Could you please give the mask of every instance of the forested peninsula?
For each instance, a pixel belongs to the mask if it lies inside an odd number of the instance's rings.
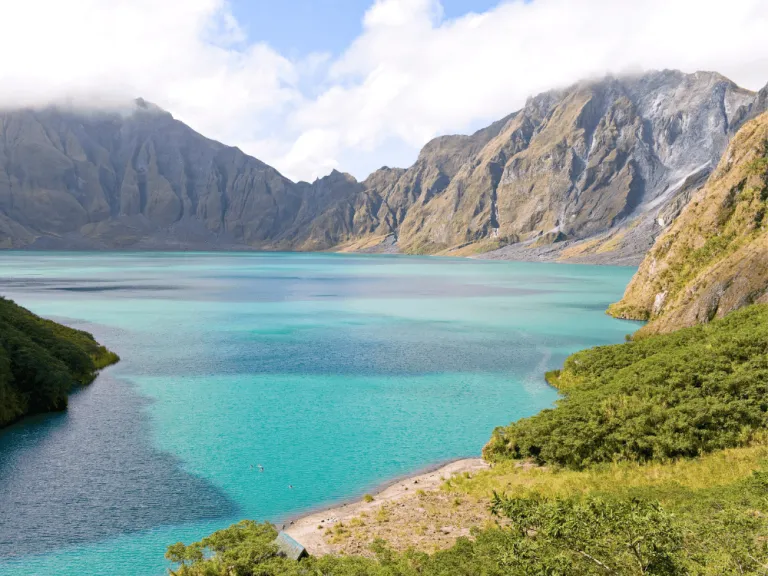
[[[418,490],[397,504],[382,503],[375,513],[318,526],[336,553],[294,561],[281,556],[274,540],[278,533],[273,525],[244,521],[191,545],[176,543],[166,553],[178,576],[311,576],[710,575],[763,575],[768,573],[768,307],[765,303],[765,211],[768,195],[768,114],[747,124],[729,148],[707,187],[688,205],[669,234],[661,237],[614,314],[651,319],[651,325],[623,344],[582,351],[568,358],[563,368],[546,376],[564,395],[554,408],[495,430],[483,454],[492,469],[447,479],[438,494]],[[754,255],[747,282],[738,272],[739,254]],[[433,534],[456,533],[447,548]],[[487,522],[467,521],[479,516],[465,511],[485,511]]]
[[[0,429],[30,414],[65,410],[68,404],[68,395],[77,388],[91,383],[99,370],[118,361],[119,357],[99,344],[92,335],[39,317],[8,299],[0,297]]]

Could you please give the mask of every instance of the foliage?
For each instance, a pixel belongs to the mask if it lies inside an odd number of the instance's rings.
[[[90,383],[99,369],[118,361],[118,357],[101,346],[88,333],[72,329],[39,317],[10,301],[0,297],[0,428],[28,414],[66,409],[67,395],[77,386]]]
[[[764,538],[768,533],[768,494],[764,485],[768,445],[718,451],[700,458],[661,463],[645,463],[622,462],[596,465],[580,470],[552,467],[521,466],[511,461],[499,463],[491,469],[475,475],[471,478],[453,477],[447,489],[480,498],[501,490],[520,498],[545,498],[551,500],[578,498],[584,496],[625,500],[637,499],[647,502],[656,502],[671,515],[673,524],[683,537],[682,546],[674,555],[677,566],[682,566],[684,573],[717,576],[724,574],[765,574],[761,567],[768,559]]]
[[[181,565],[178,571],[173,573],[182,576],[213,576],[217,575],[228,576],[245,576],[257,574],[281,573],[267,571],[281,567],[285,562],[278,554],[277,546],[273,543],[277,535],[275,528],[268,524],[259,524],[252,521],[243,521],[226,529],[216,532],[200,541],[187,546],[180,542],[169,547],[166,554],[166,558]],[[252,569],[256,566],[260,567],[258,573]]]
[[[400,555],[390,551],[381,542],[375,545],[376,559],[326,556],[318,559],[311,558],[297,563],[278,556],[273,541],[277,533],[272,526],[245,521],[188,546],[179,543],[168,548],[167,558],[181,565],[174,573],[178,576],[333,575],[433,575],[604,574],[607,569],[626,574],[677,574],[673,556],[680,546],[681,536],[668,514],[657,505],[636,500],[613,500],[600,498],[547,500],[539,498],[519,499],[496,495],[493,502],[494,512],[508,521],[509,527],[476,531],[474,539],[462,539],[451,549],[430,555],[410,551]]]
[[[682,535],[673,522],[672,517],[657,504],[634,498],[624,499],[608,499],[597,497],[559,499],[551,501],[539,498],[510,498],[494,494],[492,509],[510,520],[511,531],[515,538],[516,553],[513,560],[521,570],[543,573],[561,572],[569,567],[582,574],[607,572],[630,574],[678,574],[674,557],[681,545]]]
[[[660,461],[696,456],[719,449],[746,445],[763,435],[768,422],[768,306],[751,306],[710,324],[681,330],[670,334],[650,336],[622,344],[583,351],[570,357],[560,374],[550,374],[550,380],[568,394],[555,408],[496,430],[484,451],[486,457],[495,461],[530,458],[540,464],[551,464],[579,469],[596,463],[623,460],[642,462]]]

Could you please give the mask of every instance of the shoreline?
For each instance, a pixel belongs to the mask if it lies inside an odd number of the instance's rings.
[[[348,521],[364,512],[369,513],[388,503],[399,502],[419,490],[434,490],[440,487],[449,477],[466,472],[471,473],[491,468],[489,464],[480,457],[454,459],[435,464],[412,474],[398,477],[379,485],[375,491],[368,493],[374,498],[370,502],[363,498],[351,498],[297,515],[286,518],[284,532],[301,544],[313,556],[321,556],[334,552],[324,536],[327,529],[340,522]]]
[[[496,262],[559,264],[568,264],[592,266],[638,268],[639,264],[634,262],[629,263],[623,262],[619,263],[573,259],[567,259],[532,257],[485,257],[495,251],[482,252],[477,254],[460,255],[436,253],[430,254],[418,254],[398,252],[376,252],[333,250],[280,250],[258,249],[237,246],[217,248],[208,246],[199,248],[181,247],[121,248],[78,248],[74,247],[62,248],[46,248],[25,246],[25,247],[0,248],[0,253],[20,254],[31,253],[94,254],[107,254],[111,253],[124,254],[155,254],[188,255],[249,254],[300,255],[315,254],[349,256],[367,256],[433,258]]]

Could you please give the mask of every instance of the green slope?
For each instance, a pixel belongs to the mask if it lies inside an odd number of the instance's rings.
[[[651,336],[623,344],[586,350],[569,357],[562,371],[548,374],[549,381],[567,394],[558,407],[496,430],[484,453],[487,459],[530,458],[538,463],[580,468],[596,463],[623,460],[646,462],[695,456],[718,449],[747,445],[768,428],[768,306],[757,305],[737,311],[721,320],[667,334]]]
[[[98,370],[118,361],[118,356],[97,343],[90,334],[63,326],[35,315],[11,301],[0,297],[0,428],[30,414],[62,410],[67,407],[68,396],[76,387],[88,384],[94,379]]]

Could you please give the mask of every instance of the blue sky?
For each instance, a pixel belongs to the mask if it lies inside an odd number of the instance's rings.
[[[229,0],[233,13],[251,42],[263,41],[285,55],[295,58],[314,52],[329,52],[337,56],[361,33],[363,15],[371,6],[372,0]],[[471,12],[481,13],[497,5],[500,0],[442,0],[445,19],[453,19]]]

